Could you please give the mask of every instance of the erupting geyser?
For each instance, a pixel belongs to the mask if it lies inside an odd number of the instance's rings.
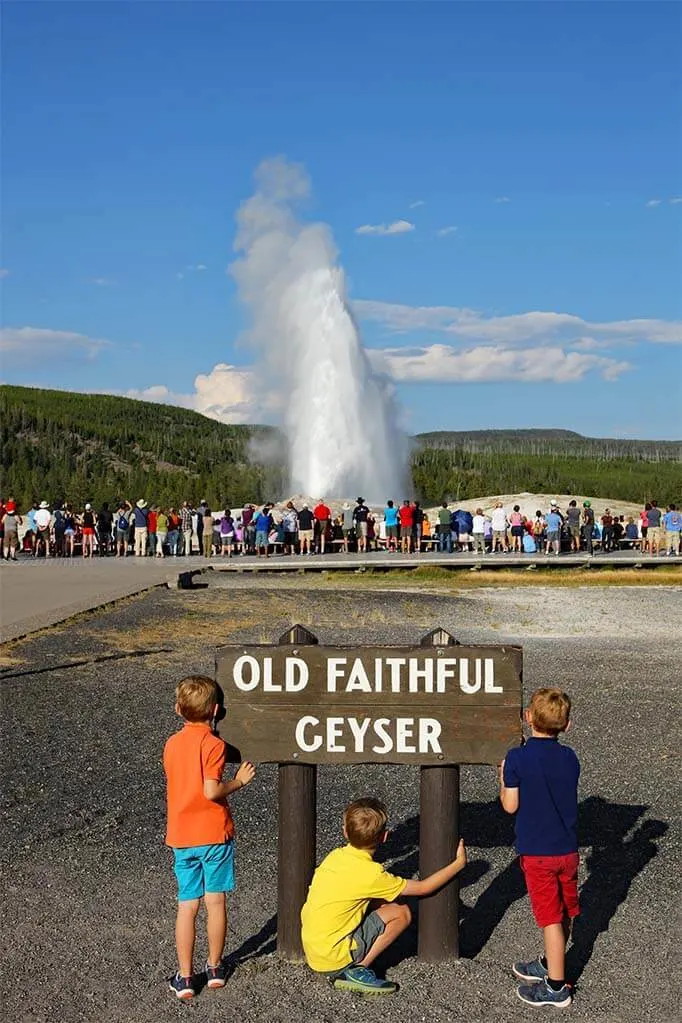
[[[346,301],[343,270],[336,264],[336,252],[329,228],[323,223],[303,224],[297,220],[293,206],[310,194],[309,180],[303,169],[278,158],[262,163],[256,172],[257,192],[239,208],[236,248],[244,254],[230,268],[254,320],[248,338],[261,357],[256,370],[266,387],[277,395],[289,448],[290,487],[296,492],[325,497],[363,495],[369,500],[401,495],[405,447],[403,435],[397,425],[391,385],[373,368]]]

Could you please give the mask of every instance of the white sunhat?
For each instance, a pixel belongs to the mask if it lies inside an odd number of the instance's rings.
[[[85,506],[85,510],[87,511],[91,510],[91,506],[92,507],[90,503],[86,503]]]
[[[47,501],[41,501],[40,505],[40,509],[48,509],[49,505]]]
[[[147,504],[147,502],[143,499],[141,499],[137,501],[137,507],[141,509],[145,508]]]

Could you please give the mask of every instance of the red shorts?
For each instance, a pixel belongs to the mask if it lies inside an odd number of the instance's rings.
[[[566,917],[571,918],[578,916],[580,912],[577,883],[579,855],[577,852],[571,854],[548,856],[523,855],[518,858],[524,874],[533,912],[537,925],[542,928],[557,923],[561,923]]]
[[[83,536],[90,536],[94,535],[95,531],[93,527],[91,527],[83,526],[81,531]]]

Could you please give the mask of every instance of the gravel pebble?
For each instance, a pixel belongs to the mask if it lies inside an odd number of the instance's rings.
[[[282,962],[275,954],[277,768],[264,765],[249,790],[232,801],[238,829],[238,889],[230,904],[229,948],[236,968],[224,992],[205,991],[190,1005],[179,1005],[165,988],[173,966],[174,883],[168,851],[163,847],[164,789],[159,755],[175,724],[172,688],[186,672],[212,672],[217,642],[274,639],[294,620],[302,620],[326,642],[413,642],[427,629],[441,624],[464,642],[523,640],[525,691],[550,681],[566,687],[574,698],[574,727],[569,736],[582,761],[580,832],[583,913],[568,962],[579,983],[572,1013],[591,1023],[638,1023],[679,1019],[679,955],[672,921],[680,904],[679,667],[669,625],[679,618],[679,588],[497,589],[442,593],[331,590],[306,580],[265,589],[249,579],[192,593],[156,592],[12,646],[2,681],[3,840],[0,861],[4,883],[2,999],[6,1019],[14,1021],[142,1023],[189,1018],[240,1023],[374,1022],[388,1015],[398,1023],[525,1020],[530,1013],[515,996],[510,962],[537,953],[539,942],[512,849],[512,823],[497,806],[494,767],[462,769],[462,826],[471,861],[462,877],[462,959],[435,967],[415,958],[415,933],[410,931],[388,963],[388,973],[402,988],[389,1004],[335,992],[303,966]],[[340,814],[346,801],[362,791],[376,793],[391,805],[393,833],[382,853],[400,874],[416,873],[418,841],[418,770],[387,765],[318,770],[318,858],[340,841]],[[85,654],[112,653],[118,635],[123,653],[148,626],[166,627],[168,653],[69,668],[57,667]],[[206,951],[199,936],[197,965]]]

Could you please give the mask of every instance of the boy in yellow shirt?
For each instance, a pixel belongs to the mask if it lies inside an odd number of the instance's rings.
[[[381,802],[373,798],[363,798],[351,803],[345,810],[343,832],[348,844],[331,852],[316,869],[302,912],[302,942],[308,964],[314,971],[327,976],[336,988],[371,994],[393,994],[397,988],[395,984],[378,978],[370,966],[407,928],[412,920],[408,905],[396,901],[399,896],[427,896],[442,887],[464,868],[467,860],[464,842],[460,841],[455,860],[423,880],[408,880],[390,874],[373,858],[376,850],[387,838],[387,810]],[[370,901],[379,902],[378,907],[370,909]]]

